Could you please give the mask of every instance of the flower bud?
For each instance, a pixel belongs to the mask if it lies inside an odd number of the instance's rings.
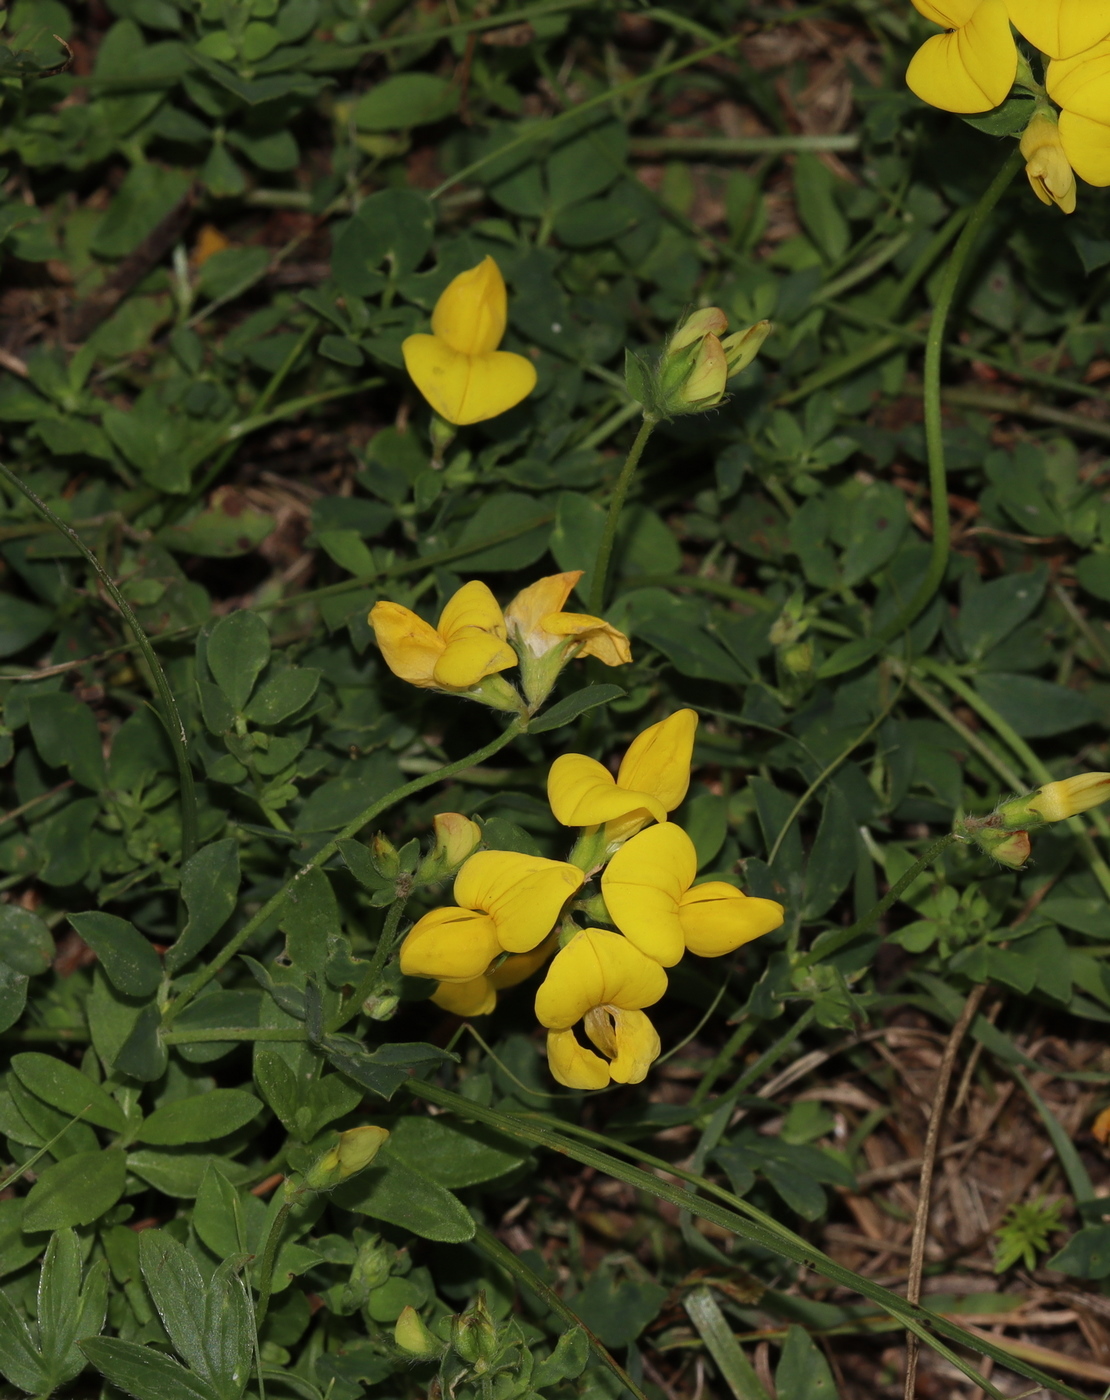
[[[682,349],[701,340],[705,336],[710,334],[719,338],[727,329],[728,323],[726,314],[718,307],[706,307],[692,314],[668,340],[665,352],[667,356],[672,356]]]
[[[459,868],[478,847],[482,839],[481,829],[477,824],[460,813],[449,812],[435,815],[433,819],[435,841],[432,849],[419,866],[416,875],[416,884],[428,883],[445,878]]]
[[[1029,810],[1041,817],[1046,823],[1060,821],[1095,807],[1110,798],[1110,773],[1095,772],[1083,774],[1044,785],[1036,792],[1028,803]]]
[[[429,1357],[437,1355],[443,1350],[442,1345],[429,1330],[416,1310],[410,1305],[405,1305],[396,1321],[394,1332],[394,1342],[402,1350],[416,1357]]]
[[[728,364],[721,341],[714,334],[706,334],[699,343],[693,364],[678,392],[682,402],[697,409],[706,409],[719,404],[724,395],[728,377]]]
[[[1020,150],[1026,161],[1026,174],[1033,192],[1041,202],[1047,205],[1054,203],[1066,214],[1074,213],[1077,201],[1075,175],[1061,142],[1056,115],[1043,107],[1031,119],[1020,140]]]
[[[480,1371],[486,1370],[495,1358],[498,1350],[497,1328],[488,1310],[483,1293],[479,1295],[477,1301],[471,1309],[455,1318],[452,1330],[452,1347],[461,1358]]]
[[[390,1278],[397,1251],[383,1242],[380,1236],[373,1235],[361,1244],[351,1269],[350,1277],[342,1292],[342,1303],[345,1308],[354,1309],[365,1305],[372,1290],[381,1286]]]
[[[336,1145],[320,1157],[309,1169],[304,1178],[304,1185],[308,1190],[321,1191],[333,1189],[370,1165],[389,1136],[388,1130],[377,1126],[365,1125],[340,1133]]]
[[[708,307],[693,313],[669,338],[654,368],[633,356],[627,368],[630,391],[648,413],[664,418],[712,409],[722,401],[728,380],[751,363],[772,328],[770,322],[764,321],[721,339],[727,329],[727,317],[718,307]]]
[[[394,880],[400,872],[400,862],[396,847],[383,833],[379,832],[373,836],[370,846],[370,857],[376,871],[383,879]]]
[[[986,854],[1004,866],[1017,870],[1022,869],[1030,857],[1031,845],[1028,833],[1024,830],[1006,831],[990,828],[983,828],[969,832],[971,839]]]
[[[773,328],[772,323],[768,320],[763,320],[743,330],[726,337],[721,343],[728,363],[728,378],[733,378],[749,366],[754,360]]]
[[[517,690],[501,675],[487,675],[468,691],[464,692],[467,697],[499,710],[519,714],[525,713],[525,706]]]

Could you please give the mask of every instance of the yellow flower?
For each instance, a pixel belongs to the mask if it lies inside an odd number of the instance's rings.
[[[626,839],[652,820],[664,823],[668,813],[681,803],[688,789],[694,736],[699,718],[692,709],[683,709],[643,731],[632,741],[620,765],[616,780],[601,763],[584,755],[567,754],[555,759],[548,776],[548,798],[556,820],[567,826],[591,826],[608,822],[611,839]]]
[[[386,601],[376,603],[368,616],[386,664],[394,674],[418,687],[467,692],[485,678],[515,665],[518,657],[506,641],[505,621],[500,608],[486,584],[474,580],[460,588],[447,603],[435,629],[402,605]]]
[[[400,969],[407,975],[430,977],[442,982],[465,983],[481,977],[501,953],[527,953],[541,943],[553,927],[566,900],[579,889],[585,876],[577,866],[514,852],[484,851],[472,856],[457,874],[453,891],[459,907],[437,908],[422,917],[408,934],[400,951]]]
[[[721,342],[715,334],[707,333],[701,338],[690,370],[679,391],[679,397],[684,403],[704,407],[711,407],[720,402],[724,395],[729,374],[728,362]]]
[[[782,905],[770,899],[748,897],[726,882],[714,881],[694,886],[698,863],[693,841],[679,826],[668,822],[643,830],[615,853],[601,878],[602,894],[613,921],[637,949],[666,967],[677,964],[686,948],[698,956],[714,957],[724,955],[782,925],[784,914]]]
[[[499,991],[508,989],[524,981],[542,966],[557,948],[557,935],[552,934],[531,952],[509,956],[478,977],[463,983],[440,983],[431,998],[433,1003],[443,1009],[456,1015],[469,1018],[491,1013],[495,1008]]]
[[[497,350],[506,328],[507,299],[504,281],[496,262],[488,255],[481,263],[455,277],[438,299],[432,315],[432,334],[414,334],[402,341],[402,353],[411,378],[437,414],[452,424],[462,425],[480,422],[508,411],[534,390],[537,375],[532,362],[521,355]]]
[[[631,662],[629,638],[602,619],[594,616],[563,611],[567,599],[584,572],[577,570],[542,578],[516,595],[505,610],[505,621],[512,640],[539,658],[569,640],[576,643],[575,656],[593,656],[610,667]]]
[[[988,111],[1003,102],[1011,90],[1017,71],[1017,53],[1005,0],[911,0],[918,12],[947,31],[928,39],[915,54],[906,73],[907,86],[922,100],[946,111],[969,114]]]
[[[1042,786],[1026,804],[1028,810],[1036,814],[1046,823],[1060,821],[1095,807],[1110,798],[1110,774],[1097,772],[1081,774],[1069,779],[1053,782]]]
[[[1070,58],[1095,45],[1110,35],[1110,11],[1103,0],[1006,0],[1010,18],[1022,35],[1045,54],[1054,59]]]
[[[550,1068],[555,1078],[570,1089],[602,1089],[612,1080],[622,1083],[641,1083],[660,1050],[659,1037],[642,1008],[655,1004],[666,992],[667,976],[660,965],[640,952],[620,934],[590,927],[577,933],[556,956],[535,998],[536,1017],[549,1031],[547,1045]],[[588,1039],[607,1058],[603,1059],[579,1044],[571,1028],[581,1019]]]
[[[1020,148],[1027,161],[1026,173],[1035,195],[1044,204],[1054,203],[1067,214],[1074,212],[1077,202],[1075,177],[1062,143],[1056,118],[1042,112],[1034,116],[1021,137]]]
[[[1063,152],[1076,174],[1092,185],[1099,187],[1110,185],[1110,39],[1105,39],[1089,49],[1068,59],[1055,59],[1047,66],[1046,83],[1048,93],[1062,110],[1059,119],[1059,139]]]

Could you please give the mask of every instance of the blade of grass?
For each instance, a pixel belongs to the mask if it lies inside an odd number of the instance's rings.
[[[682,1302],[685,1309],[736,1400],[771,1400],[770,1396],[736,1340],[727,1321],[707,1287],[703,1285],[691,1291]]]

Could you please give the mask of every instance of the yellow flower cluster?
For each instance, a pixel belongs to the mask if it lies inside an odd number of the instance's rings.
[[[911,0],[916,10],[946,31],[927,40],[912,58],[905,80],[913,92],[929,104],[951,112],[970,114],[986,112],[1004,102],[1015,82],[1033,95],[1031,119],[1020,142],[1031,186],[1039,199],[1072,213],[1076,204],[1075,174],[1094,186],[1110,186],[1110,6],[1100,0]],[[1044,88],[1037,83],[1015,42],[1014,29],[1047,58]]]
[[[548,796],[553,813],[563,825],[583,828],[567,862],[506,851],[479,851],[464,862],[454,882],[455,905],[430,910],[410,930],[399,953],[402,973],[437,979],[433,1001],[456,1014],[474,1016],[492,1011],[499,991],[523,980],[555,954],[534,1002],[538,1021],[546,1028],[549,1065],[556,1080],[570,1088],[589,1089],[641,1081],[660,1052],[660,1040],[644,1009],[660,1001],[668,986],[666,971],[688,950],[700,956],[721,956],[781,925],[784,908],[775,901],[749,897],[721,880],[695,885],[697,861],[691,837],[667,818],[687,795],[697,715],[684,709],[637,735],[614,777],[602,764],[582,754],[562,754],[549,769]],[[586,880],[601,870],[600,897],[581,898]],[[580,927],[573,916],[578,912],[613,927]],[[592,1050],[577,1038],[574,1028],[581,1022]]]
[[[611,667],[631,662],[629,639],[598,616],[564,612],[564,605],[583,572],[571,571],[540,579],[516,595],[504,613],[488,587],[478,580],[467,583],[448,601],[435,628],[400,604],[384,600],[376,603],[368,616],[384,660],[392,673],[420,688],[431,688],[476,699],[495,708],[520,713],[533,712],[547,696],[562,667],[575,657],[593,656]],[[525,700],[498,674],[519,664]]]

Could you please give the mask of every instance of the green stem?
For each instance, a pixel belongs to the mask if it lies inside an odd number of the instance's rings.
[[[484,1226],[478,1224],[474,1238],[476,1246],[493,1262],[501,1266],[520,1284],[534,1294],[569,1327],[582,1329],[591,1348],[599,1360],[626,1389],[638,1400],[646,1400],[644,1394],[582,1319],[531,1269]]]
[[[305,1035],[303,1028],[213,1027],[206,1027],[190,1030],[168,1031],[163,1033],[160,1038],[165,1044],[194,1044],[234,1042],[304,1043]]]
[[[408,895],[396,899],[389,907],[377,945],[360,984],[338,1011],[334,1020],[327,1028],[328,1033],[336,1033],[357,1014],[366,998],[370,995],[381,974],[387,959],[393,948],[399,923],[408,899]]]
[[[266,924],[312,870],[325,864],[338,849],[340,843],[357,835],[359,831],[388,808],[420,791],[483,761],[511,743],[524,730],[525,722],[518,717],[497,738],[473,753],[398,787],[366,809],[329,841],[274,894],[237,933],[201,972],[191,979],[189,987],[170,1004],[163,1016],[163,1027],[168,1028],[180,1013],[239,951],[258,930]]]
[[[924,413],[933,527],[932,555],[926,575],[913,598],[881,632],[880,639],[885,644],[904,633],[932,600],[941,584],[948,564],[950,536],[941,398],[941,374],[944,340],[950,309],[970,253],[992,212],[1023,163],[1025,159],[1016,148],[982,196],[964,227],[949,259],[938,293],[927,337],[924,373]]]
[[[258,1297],[255,1307],[255,1330],[260,1334],[266,1317],[272,1290],[273,1273],[282,1234],[293,1205],[292,1201],[286,1200],[275,1216],[267,1237],[259,1270]]]
[[[4,465],[0,462],[0,476],[23,495],[57,530],[75,546],[95,573],[133,633],[148,667],[161,704],[161,718],[174,752],[180,788],[182,833],[182,862],[186,861],[196,852],[198,839],[198,817],[196,793],[187,748],[187,737],[171,687],[150,641],[124,596],[94,554],[72,528],[55,513],[43,500]]]
[[[609,509],[595,563],[590,595],[590,612],[599,616],[604,605],[606,583],[613,547],[623,508],[636,468],[657,421],[653,415],[645,412],[640,428],[627,456],[610,502]]]
[[[927,869],[947,847],[961,838],[951,831],[933,844],[895,883],[875,906],[857,922],[847,928],[827,931],[816,939],[810,950],[798,960],[797,967],[807,967],[834,954],[871,929],[878,920],[902,895],[923,871]]]
[[[691,1105],[697,1105],[704,1101],[719,1076],[733,1060],[760,1024],[757,1018],[749,1016],[738,1027],[709,1065],[695,1089],[691,1099]]]

